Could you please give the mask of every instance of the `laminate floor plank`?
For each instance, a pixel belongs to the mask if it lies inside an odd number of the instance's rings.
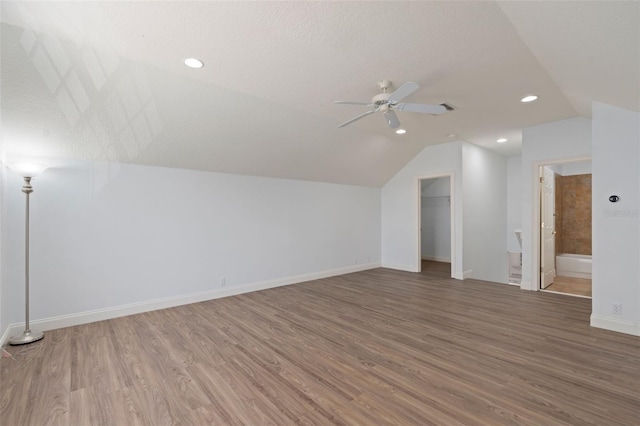
[[[238,425],[269,424],[280,425],[293,424],[294,420],[276,406],[257,388],[252,380],[246,378],[236,365],[221,365],[213,367],[195,364],[188,367],[196,381],[209,397],[212,402],[212,409],[222,420],[226,425]]]
[[[420,274],[377,269],[47,332],[45,339],[32,345],[6,348],[8,355],[0,359],[0,424],[10,426],[55,424],[75,426],[110,425],[482,425],[640,425],[640,338],[589,327],[591,301],[552,293],[519,291],[516,287],[473,280],[458,281],[447,278],[446,268],[440,267]]]

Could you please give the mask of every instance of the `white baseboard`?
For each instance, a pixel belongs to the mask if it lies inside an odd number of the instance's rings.
[[[640,323],[634,323],[629,321],[625,321],[617,319],[595,315],[591,315],[590,320],[590,324],[591,326],[608,330],[638,336],[640,336]]]
[[[414,268],[416,267],[403,265],[398,265],[386,263],[382,263],[382,267],[385,268],[410,272],[420,272]]]
[[[435,256],[424,255],[423,254],[422,259],[425,260],[440,262],[451,263],[451,259],[449,258]]]
[[[4,347],[5,344],[12,335],[19,334],[22,330],[22,328],[21,328],[17,330],[13,330],[12,325],[9,325],[5,330],[0,339],[0,347]]]
[[[372,269],[381,267],[380,263],[368,263],[341,268],[277,279],[264,281],[233,287],[223,288],[159,299],[123,305],[30,321],[30,327],[35,330],[46,331],[131,315],[215,299],[304,282]],[[24,329],[24,322],[20,323],[10,324],[2,335],[0,342],[0,347],[4,347],[10,336],[21,334]]]
[[[539,288],[538,288],[530,282],[523,281],[520,283],[520,287],[522,290],[533,291],[539,291]]]
[[[591,273],[587,273],[570,271],[563,271],[562,274],[553,275],[556,276],[568,277],[577,278],[588,279],[592,279],[592,275]]]
[[[471,279],[472,277],[472,270],[465,270],[467,271],[463,271],[463,280],[466,279]]]

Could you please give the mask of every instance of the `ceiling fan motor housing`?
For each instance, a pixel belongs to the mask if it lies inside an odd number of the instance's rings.
[[[372,98],[372,103],[377,107],[388,106],[388,100],[391,94],[392,93],[382,93],[377,95]]]

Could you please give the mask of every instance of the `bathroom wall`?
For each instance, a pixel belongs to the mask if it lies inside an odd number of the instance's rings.
[[[554,216],[554,230],[556,231],[555,246],[555,254],[564,253],[563,245],[563,237],[565,233],[563,227],[563,185],[562,176],[556,172],[554,175],[555,189],[554,209],[555,207]]]
[[[591,255],[592,251],[592,180],[591,173],[571,176],[559,176],[556,180],[556,200],[560,199],[561,206],[556,206],[556,212],[560,212],[560,229],[556,228],[557,235],[556,242],[556,252]]]
[[[583,174],[592,174],[592,161],[587,161],[585,162],[575,162],[563,164],[561,167],[561,172],[558,172],[563,176],[567,176]]]

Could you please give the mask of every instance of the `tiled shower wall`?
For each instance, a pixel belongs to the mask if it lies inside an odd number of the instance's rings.
[[[556,208],[556,253],[592,254],[592,174],[583,174],[582,175],[564,176],[556,175],[556,195],[555,200]]]
[[[557,173],[554,173],[555,196],[554,213],[554,228],[556,232],[555,245],[555,254],[565,253],[563,250],[562,238],[561,237],[563,234],[562,229],[563,207],[562,180],[562,176]]]

